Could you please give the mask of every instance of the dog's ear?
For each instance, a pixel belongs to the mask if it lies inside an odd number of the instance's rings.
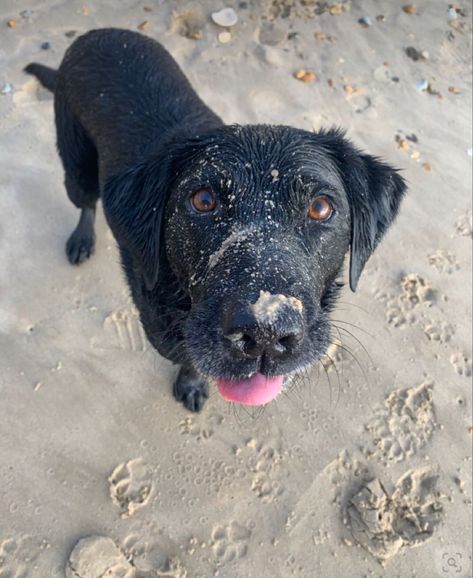
[[[150,291],[154,288],[157,282],[159,269],[160,245],[163,218],[166,204],[171,185],[171,163],[169,159],[164,157],[139,164],[112,177],[105,184],[102,196],[105,216],[112,231],[118,243],[123,245],[130,254],[135,265],[140,271],[145,281],[146,288]]]
[[[340,132],[335,130],[324,135],[328,142],[329,148],[336,162],[345,187],[350,205],[351,221],[350,288],[355,291],[362,271],[368,259],[397,215],[401,202],[406,190],[406,183],[397,170],[376,157],[361,152],[354,147]]]

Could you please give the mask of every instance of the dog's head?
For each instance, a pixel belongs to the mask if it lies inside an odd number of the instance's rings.
[[[378,159],[360,152],[337,131],[312,133],[287,127],[249,126],[227,126],[170,148],[167,154],[128,172],[126,177],[119,177],[108,205],[108,219],[118,240],[127,246],[143,276],[148,291],[152,291],[158,279],[160,255],[163,250],[174,273],[193,303],[184,325],[185,349],[196,369],[215,379],[223,398],[250,404],[265,404],[282,389],[285,377],[322,358],[330,342],[329,313],[337,294],[345,255],[350,248],[350,287],[355,290],[363,267],[396,215],[405,190],[404,182],[394,169]]]

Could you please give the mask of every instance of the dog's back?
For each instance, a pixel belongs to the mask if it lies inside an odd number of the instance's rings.
[[[78,38],[67,51],[57,72],[41,65],[31,64],[24,70],[37,76],[44,85],[55,92],[56,121],[61,125],[63,117],[73,117],[93,143],[98,154],[101,180],[115,170],[140,159],[148,148],[158,145],[156,141],[180,125],[190,125],[194,131],[220,121],[213,112],[208,109],[192,88],[189,82],[168,52],[157,42],[145,36],[131,31],[109,28],[89,32]]]

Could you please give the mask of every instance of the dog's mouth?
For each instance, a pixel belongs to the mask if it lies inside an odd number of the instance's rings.
[[[216,379],[218,391],[224,400],[252,406],[264,405],[275,399],[283,389],[285,379],[283,375],[269,377],[258,372],[248,378],[237,380],[231,380],[222,378]]]

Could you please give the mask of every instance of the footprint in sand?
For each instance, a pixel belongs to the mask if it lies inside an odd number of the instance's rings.
[[[450,361],[456,373],[462,376],[467,377],[471,377],[472,373],[472,359],[462,352],[455,352],[450,356]]]
[[[427,338],[431,341],[436,341],[440,343],[446,343],[450,341],[455,334],[455,330],[453,326],[447,322],[443,321],[433,320],[428,321],[423,330]]]
[[[429,307],[435,302],[435,293],[430,282],[419,275],[414,273],[406,275],[402,278],[400,285],[400,294],[394,298],[382,291],[376,291],[375,296],[378,299],[386,303],[386,312],[387,322],[394,327],[403,327],[417,323],[418,319],[416,312],[421,306],[425,307]]]
[[[132,578],[159,578],[163,577],[174,578],[187,578],[187,570],[175,552],[180,548],[176,543],[167,536],[159,531],[156,526],[147,524],[145,528],[136,528],[137,534],[133,532],[126,536],[123,542],[122,549],[125,554],[127,559],[130,560],[136,573]]]
[[[389,496],[380,481],[376,478],[364,485],[348,502],[346,521],[356,542],[382,562],[387,560],[399,552],[401,548],[418,546],[430,538],[443,518],[443,511],[440,499],[440,494],[436,488],[439,475],[429,467],[409,470],[396,484],[393,494]]]
[[[136,458],[125,463],[119,464],[113,471],[109,478],[110,488],[110,494],[113,502],[120,507],[122,513],[122,517],[127,517],[131,516],[148,502],[152,489],[152,484],[150,471],[142,458]]]
[[[106,317],[103,325],[104,331],[104,335],[92,340],[92,346],[98,349],[121,349],[126,351],[143,352],[147,350],[148,346],[148,342],[140,321],[138,311],[134,306],[130,305],[116,309]]]
[[[472,212],[468,211],[458,219],[455,224],[455,234],[459,236],[463,236],[472,237],[473,235],[473,217]]]
[[[213,436],[216,430],[224,421],[224,417],[216,413],[212,413],[208,415],[200,415],[197,417],[187,417],[179,423],[179,430],[182,435],[191,435],[195,437],[197,441],[204,439],[208,439]]]
[[[401,281],[401,294],[399,298],[400,302],[406,310],[411,309],[420,304],[433,302],[435,295],[431,283],[417,274],[407,274]]]
[[[253,474],[251,489],[262,502],[267,503],[273,502],[276,498],[282,494],[284,489],[279,480],[275,476],[275,472],[278,468],[282,458],[279,452],[269,445],[265,445],[253,438],[248,441],[246,445],[252,452],[248,460],[247,464],[250,470]]]
[[[22,536],[13,536],[3,539],[0,536],[0,578],[25,578],[30,575],[28,570],[33,566],[39,553],[38,549],[34,545],[32,537],[27,535]]]
[[[70,555],[66,567],[66,578],[96,578],[100,577],[115,578],[136,578],[136,574],[135,570],[120,548],[116,545],[112,539],[104,536],[90,536],[80,540],[75,546]]]
[[[424,383],[412,388],[395,390],[385,400],[384,407],[373,421],[366,425],[365,429],[372,434],[373,438],[371,448],[366,449],[367,457],[375,456],[386,465],[401,461],[416,454],[429,440],[438,426],[435,414],[432,395],[433,384],[429,383]]]
[[[460,266],[454,254],[448,251],[442,250],[437,250],[435,253],[429,256],[429,264],[439,271],[437,272],[451,274],[460,269]]]
[[[241,525],[235,521],[231,521],[228,525],[222,526],[217,526],[212,530],[211,541],[212,550],[218,564],[222,565],[245,556],[247,552],[247,544],[251,534],[251,530]]]
[[[151,569],[148,564],[142,564],[139,555],[135,557],[134,553],[126,552],[116,544],[111,538],[103,536],[90,536],[80,540],[75,546],[70,555],[66,567],[66,578],[159,578],[163,577],[176,578],[187,578],[187,571],[177,557],[165,557],[156,564],[153,562]]]

